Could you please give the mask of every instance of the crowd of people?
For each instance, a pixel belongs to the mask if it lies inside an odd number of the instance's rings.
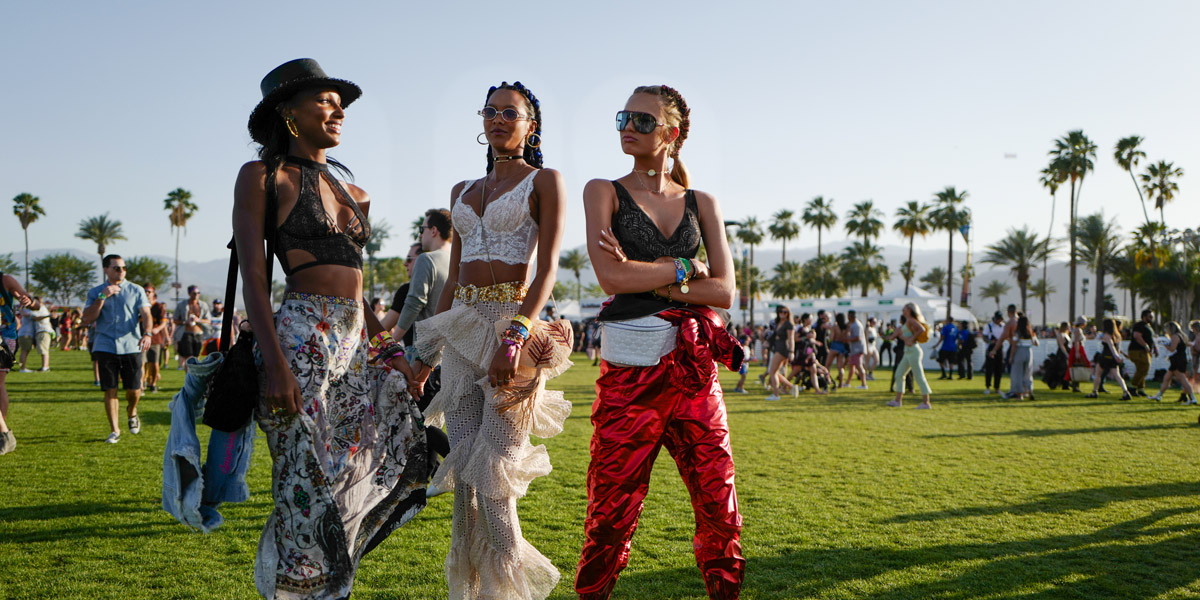
[[[173,349],[178,359],[177,369],[185,370],[187,358],[202,356],[217,350],[221,320],[226,317],[219,300],[210,305],[201,300],[198,286],[189,286],[189,299],[180,301],[172,312],[160,301],[152,284],[142,286],[125,279],[125,263],[121,255],[109,254],[102,259],[106,281],[88,291],[83,307],[53,307],[39,296],[31,295],[11,275],[5,275],[6,286],[0,295],[1,332],[13,355],[13,365],[0,371],[0,415],[8,415],[6,374],[13,369],[22,373],[37,373],[51,371],[51,352],[88,351],[92,366],[93,385],[102,389],[110,431],[106,443],[118,443],[121,431],[117,417],[118,384],[125,391],[127,402],[126,426],[132,434],[139,434],[142,426],[136,409],[143,390],[157,393],[162,369],[169,366]],[[0,454],[11,452],[16,448],[16,437],[5,423],[0,432]],[[35,352],[40,358],[40,368],[32,369],[29,360]],[[237,320],[237,314],[228,317]]]
[[[185,399],[214,377],[220,327],[254,333],[260,385],[253,413],[229,440],[252,443],[257,426],[270,446],[273,508],[266,516],[254,568],[255,587],[266,598],[349,598],[360,559],[442,493],[454,495],[445,573],[449,598],[543,599],[559,583],[560,571],[523,536],[516,506],[533,479],[551,472],[549,452],[529,439],[559,434],[572,406],[545,382],[570,368],[569,354],[579,348],[598,366],[584,534],[574,585],[579,599],[608,599],[625,567],[657,454],[665,446],[688,486],[696,524],[693,549],[709,598],[738,599],[745,571],[732,446],[718,364],[741,374],[736,393],[745,393],[748,360],[762,360],[769,402],[806,389],[824,395],[843,388],[868,389],[878,367],[892,366],[893,408],[902,406],[905,393],[920,393],[919,409],[931,409],[931,390],[923,369],[924,344],[935,338],[942,379],[973,377],[976,340],[986,343],[985,392],[999,389],[1001,373],[1010,371],[1009,397],[1032,397],[1032,345],[1040,343],[1026,317],[1014,311],[977,332],[966,323],[930,323],[914,303],[887,324],[852,311],[794,315],[782,305],[770,325],[739,331],[727,322],[736,288],[720,205],[712,195],[694,189],[679,154],[690,128],[690,111],[680,92],[664,85],[637,87],[616,116],[621,151],[631,159],[630,172],[613,180],[593,179],[584,188],[588,254],[600,286],[612,296],[594,320],[574,325],[554,318],[547,305],[557,274],[566,203],[561,173],[543,166],[541,104],[529,88],[505,82],[488,90],[481,111],[486,163],[482,177],[459,182],[449,190],[449,208],[428,209],[405,264],[411,278],[388,302],[363,297],[362,251],[370,237],[370,197],[326,151],[338,145],[346,108],[362,94],[357,84],[326,76],[315,60],[299,59],[274,68],[260,83],[263,98],[247,124],[260,158],[243,166],[234,187],[234,232],[246,318],[204,301],[197,285],[170,311],[153,289],[128,281],[122,256],[103,257],[105,281],[90,290],[80,310],[51,311],[6,274],[0,299],[2,346],[25,369],[29,352],[39,352],[44,372],[56,330],[62,349],[86,347],[92,354],[95,382],[103,391],[110,443],[120,442],[119,388],[124,390],[126,427],[134,435],[142,430],[138,406],[143,388],[155,391],[173,350],[186,376]],[[1094,362],[1095,391],[1108,377],[1130,395],[1144,393],[1147,359],[1161,348],[1173,356],[1166,381],[1179,380],[1190,399],[1196,361],[1185,366],[1189,342],[1177,324],[1167,324],[1168,344],[1156,346],[1150,318],[1134,327],[1129,358],[1139,368],[1127,385],[1121,375],[1120,333],[1107,318],[1101,325],[1102,350],[1094,360],[1082,354],[1082,328],[1057,333],[1065,366],[1059,383],[1076,386],[1075,371]],[[170,438],[196,438],[191,404],[176,399]],[[13,450],[15,439],[7,424],[6,369],[0,369],[0,454]],[[271,268],[277,258],[287,278],[282,303],[271,301]],[[164,508],[170,489],[164,469]],[[224,475],[245,478],[245,468]]]
[[[1080,383],[1092,386],[1088,398],[1106,392],[1104,382],[1111,381],[1122,390],[1122,401],[1139,396],[1161,401],[1174,384],[1180,387],[1179,403],[1196,404],[1193,390],[1200,382],[1200,320],[1189,322],[1186,329],[1176,321],[1162,324],[1162,335],[1156,334],[1154,312],[1146,309],[1132,325],[1123,328],[1116,318],[1103,318],[1093,322],[1082,316],[1053,328],[1034,329],[1028,316],[1009,304],[1006,315],[997,311],[990,321],[977,328],[969,322],[947,318],[939,324],[928,324],[915,304],[907,304],[899,320],[882,323],[870,316],[862,326],[855,310],[834,313],[818,310],[815,320],[808,312],[794,317],[786,305],[777,306],[775,320],[756,327],[730,328],[765,368],[758,381],[770,392],[766,400],[775,401],[788,392],[795,396],[805,389],[823,395],[849,386],[857,376],[864,390],[878,366],[893,367],[892,392],[901,378],[906,381],[889,406],[902,406],[902,391],[912,391],[914,376],[924,400],[917,408],[928,408],[929,387],[924,375],[924,344],[933,338],[940,380],[972,380],[977,369],[984,372],[984,395],[995,394],[1004,399],[1034,399],[1034,373],[1039,369],[1047,388],[1080,391]],[[1150,397],[1145,389],[1152,359],[1162,352],[1169,356],[1169,367],[1162,371],[1159,392]],[[1055,345],[1042,365],[1035,365],[1033,348],[1044,343]],[[1098,341],[1098,349],[1089,356],[1085,341]],[[732,392],[746,394],[744,375]],[[1010,387],[1001,392],[1002,376],[1009,375]],[[975,355],[979,347],[985,348],[981,359]],[[1124,340],[1128,340],[1128,350],[1121,351]]]

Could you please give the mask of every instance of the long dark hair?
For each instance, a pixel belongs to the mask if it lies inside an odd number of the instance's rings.
[[[1028,317],[1022,314],[1018,319],[1016,327],[1017,332],[1022,339],[1032,339],[1033,333],[1031,325]]]
[[[542,114],[540,110],[540,103],[534,94],[520,82],[516,81],[512,84],[503,81],[499,86],[490,87],[485,100],[485,104],[497,90],[504,89],[516,91],[524,97],[531,115],[536,124],[536,129],[532,132],[538,139],[538,147],[532,147],[527,143],[523,145],[523,158],[525,162],[537,169],[543,168],[543,156],[540,148],[542,137]],[[486,172],[490,173],[494,167],[494,159],[492,149],[489,143],[486,153]]]
[[[1115,335],[1115,325],[1113,319],[1109,318],[1104,318],[1102,321],[1102,329],[1103,333],[1110,335]]]
[[[266,136],[266,142],[260,146],[257,152],[259,158],[266,165],[268,174],[273,174],[281,167],[288,152],[290,140],[293,137],[286,126],[286,122],[277,109],[275,116],[270,121],[269,131]],[[331,157],[327,156],[325,161],[347,181],[353,181],[353,174],[349,168]],[[290,98],[280,103],[277,108],[288,107],[297,97],[309,93],[316,89],[326,89],[323,87],[302,89]]]

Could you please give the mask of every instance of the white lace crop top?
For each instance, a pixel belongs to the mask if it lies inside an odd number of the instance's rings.
[[[481,181],[467,182],[458,196],[452,211],[452,222],[461,242],[460,262],[490,259],[508,264],[529,264],[537,244],[538,226],[531,216],[528,201],[533,188],[533,180],[538,171],[534,170],[512,189],[487,204],[482,219],[463,200],[468,189],[474,189],[474,193],[479,193],[477,184],[482,185]]]

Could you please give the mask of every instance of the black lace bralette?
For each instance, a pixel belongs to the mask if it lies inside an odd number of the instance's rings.
[[[653,221],[633,199],[628,190],[617,181],[612,181],[619,203],[617,212],[613,215],[611,227],[624,252],[629,259],[642,262],[653,262],[662,256],[695,258],[701,242],[698,209],[694,191],[690,189],[685,191],[685,210],[682,218],[670,236],[664,236]],[[652,315],[672,307],[687,306],[681,302],[672,302],[646,292],[633,294],[618,294],[602,308],[597,318],[601,322],[633,319]]]
[[[275,252],[287,276],[309,267],[331,264],[362,268],[362,251],[370,236],[370,227],[358,204],[336,178],[329,174],[328,165],[288,155],[284,161],[299,167],[301,176],[298,198],[295,205],[277,231]],[[354,214],[344,230],[339,230],[336,221],[325,209],[320,197],[319,184],[321,176],[325,178],[340,202],[349,206]],[[302,250],[312,255],[315,260],[299,265],[290,265],[286,255],[289,250]]]
[[[612,220],[612,229],[624,252],[629,259],[642,262],[652,262],[663,256],[695,258],[701,242],[698,212],[694,191],[690,189],[685,191],[685,210],[681,220],[669,237],[663,235],[656,224],[634,200],[626,188],[617,181],[612,181],[620,205]]]

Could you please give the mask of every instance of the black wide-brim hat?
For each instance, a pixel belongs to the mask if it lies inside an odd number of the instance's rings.
[[[309,58],[302,58],[287,62],[275,68],[264,77],[260,83],[263,99],[254,109],[249,117],[248,128],[252,139],[259,144],[265,144],[270,132],[273,119],[280,118],[276,110],[279,104],[289,99],[302,90],[312,88],[331,87],[337,89],[341,97],[341,105],[344,109],[361,96],[362,91],[359,86],[347,80],[328,77],[316,60]]]

